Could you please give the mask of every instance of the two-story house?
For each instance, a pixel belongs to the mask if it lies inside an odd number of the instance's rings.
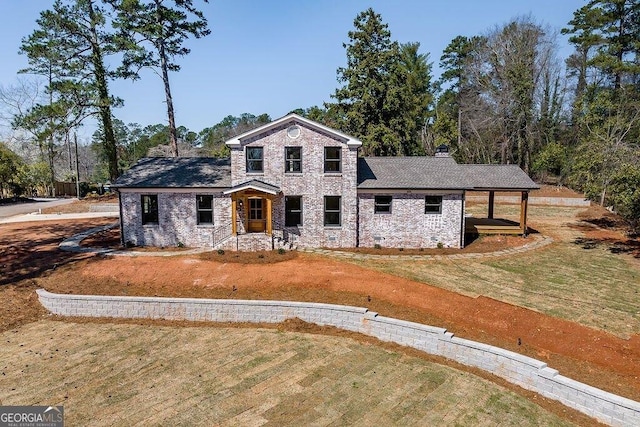
[[[518,230],[526,234],[526,196],[530,190],[538,187],[519,167],[511,165],[459,165],[445,152],[433,157],[358,158],[361,141],[293,113],[225,142],[231,151],[230,159],[196,158],[147,158],[141,160],[113,184],[120,194],[122,244],[142,246],[185,246],[248,250],[282,247],[371,247],[377,244],[388,247],[463,247],[465,231],[464,199],[466,190],[521,191],[523,196],[523,214]]]

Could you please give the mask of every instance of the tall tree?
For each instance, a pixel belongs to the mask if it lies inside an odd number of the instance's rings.
[[[448,120],[442,120],[447,135],[451,134],[452,113],[457,109],[458,134],[457,153],[463,161],[484,162],[516,163],[529,173],[535,155],[547,141],[553,139],[559,125],[562,97],[559,73],[555,53],[556,49],[552,34],[526,16],[514,20],[501,27],[497,27],[478,38],[456,37],[444,52],[441,61],[445,69],[443,84],[450,85],[442,99],[456,105],[438,103],[438,109],[449,113]]]
[[[18,173],[23,164],[23,163],[19,156],[7,147],[4,143],[0,142],[0,198],[5,197],[3,196],[10,191],[15,197],[21,193],[20,187],[17,182]]]
[[[183,45],[190,36],[199,38],[210,34],[205,17],[201,11],[194,7],[192,0],[107,0],[115,9],[117,15],[112,25],[119,30],[118,39],[125,52],[122,66],[119,70],[120,74],[126,77],[137,79],[141,68],[148,67],[160,71],[164,86],[168,117],[171,151],[173,156],[178,156],[178,137],[173,102],[169,80],[169,71],[179,71],[180,67],[175,61],[177,57],[187,55],[191,51]]]
[[[404,76],[400,86],[407,96],[409,110],[404,113],[410,118],[406,122],[409,137],[403,147],[403,153],[410,155],[425,154],[426,142],[422,136],[422,132],[431,116],[430,108],[434,100],[431,82],[431,71],[432,65],[428,61],[429,55],[419,53],[420,42],[415,42],[400,45],[400,63],[401,71]]]
[[[413,104],[416,99],[405,85],[409,72],[410,61],[421,66],[420,73],[425,66],[425,57],[416,56],[417,50],[410,52],[417,45],[411,45],[406,48],[407,62],[403,67],[400,44],[392,40],[388,25],[382,22],[381,17],[370,8],[357,16],[354,21],[354,30],[348,32],[349,42],[344,44],[347,56],[347,66],[338,68],[338,82],[342,84],[331,97],[337,101],[326,105],[332,115],[337,117],[341,129],[363,140],[363,154],[380,156],[416,154],[415,133],[417,118],[412,113],[416,108]]]
[[[637,182],[640,175],[640,75],[640,0],[592,0],[574,13],[574,17],[562,32],[571,35],[569,40],[577,49],[567,65],[577,69],[575,94],[574,127],[577,143],[571,178],[574,185],[585,192],[587,196],[603,205],[612,206],[633,226],[637,228],[640,220],[640,210],[635,206],[638,202]]]
[[[110,36],[105,30],[105,12],[94,0],[77,0],[66,3],[56,0],[52,9],[43,11],[37,21],[38,27],[29,37],[23,39],[20,51],[29,57],[30,67],[24,71],[39,74],[47,72],[50,77],[48,89],[51,94],[56,93],[75,108],[87,108],[91,114],[97,114],[104,130],[102,146],[108,161],[109,178],[114,181],[119,175],[117,159],[116,142],[113,129],[111,108],[117,101],[110,96],[108,86],[109,74],[105,66],[105,56],[115,53],[114,47],[110,42]],[[53,108],[53,98],[49,106]]]

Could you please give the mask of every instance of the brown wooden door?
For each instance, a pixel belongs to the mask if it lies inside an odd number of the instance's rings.
[[[251,198],[247,201],[249,201],[248,232],[264,232],[266,223],[265,219],[264,210],[264,200],[261,198]]]

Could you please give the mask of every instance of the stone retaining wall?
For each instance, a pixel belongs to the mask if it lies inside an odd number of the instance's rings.
[[[560,375],[557,370],[550,368],[543,362],[500,348],[456,337],[444,329],[381,316],[365,308],[327,304],[280,301],[228,300],[75,295],[53,294],[41,289],[37,291],[40,301],[45,308],[55,314],[65,316],[110,317],[115,318],[140,318],[221,322],[277,323],[293,318],[325,326],[331,326],[375,337],[383,341],[392,342],[411,347],[428,353],[445,357],[460,363],[482,369],[517,385],[563,403],[600,421],[615,426],[640,426],[640,403],[601,390]]]

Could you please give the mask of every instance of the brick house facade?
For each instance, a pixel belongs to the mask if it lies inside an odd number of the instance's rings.
[[[222,248],[236,250],[253,250],[283,247],[371,247],[375,245],[409,248],[462,247],[465,233],[464,200],[466,190],[482,188],[528,191],[538,187],[518,167],[470,168],[477,165],[459,165],[446,154],[434,157],[380,158],[358,158],[359,140],[297,115],[291,114],[225,142],[231,151],[230,159],[194,158],[150,158],[141,160],[116,181],[115,186],[120,196],[122,244],[141,246],[177,246]]]

